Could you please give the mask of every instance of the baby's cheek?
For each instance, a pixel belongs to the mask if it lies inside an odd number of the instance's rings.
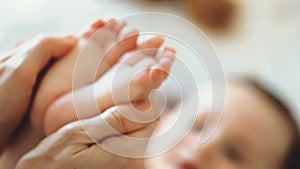
[[[148,169],[168,169],[173,168],[171,163],[169,163],[173,161],[172,160],[168,160],[169,158],[168,159],[169,152],[167,152],[163,154],[155,157],[153,158],[147,158],[145,161],[145,168]],[[173,160],[174,162],[174,159]]]

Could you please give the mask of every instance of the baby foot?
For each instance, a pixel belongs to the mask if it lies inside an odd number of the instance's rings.
[[[128,29],[127,33],[123,31],[127,26],[126,22],[119,22],[112,20],[106,23],[102,19],[93,23],[88,31],[83,34],[76,45],[69,54],[56,62],[46,73],[38,89],[31,111],[31,121],[36,126],[42,126],[45,112],[48,106],[52,104],[56,99],[72,90],[72,86],[75,89],[91,83],[105,73],[109,68],[113,66],[122,55],[126,52],[136,48],[136,44],[138,31],[135,29]],[[73,82],[73,73],[76,75]],[[120,39],[125,39],[118,43],[117,43]],[[101,64],[97,64],[101,61]]]
[[[99,114],[99,110],[102,112],[113,105],[132,102],[146,99],[152,90],[158,88],[167,77],[175,58],[175,50],[171,48],[165,48],[165,50],[157,53],[164,40],[158,36],[143,43],[138,49],[123,56],[120,63],[116,65],[94,84],[82,88],[62,97],[49,107],[46,113],[44,127],[46,135],[51,134],[59,128],[68,123],[77,120],[78,118],[83,119],[95,116],[95,115]],[[95,87],[95,96],[87,94],[89,92],[93,92]],[[92,104],[95,103],[95,98],[97,103],[96,107]],[[77,98],[73,101],[73,96]],[[73,107],[75,103],[77,107]]]

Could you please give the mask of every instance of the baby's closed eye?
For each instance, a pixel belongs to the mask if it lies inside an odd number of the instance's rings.
[[[229,143],[226,145],[224,145],[223,149],[223,153],[226,158],[231,161],[235,163],[239,163],[240,164],[244,162],[244,158],[242,153],[240,149],[239,149],[233,145]]]

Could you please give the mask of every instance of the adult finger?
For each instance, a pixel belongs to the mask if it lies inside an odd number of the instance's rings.
[[[151,135],[156,125],[157,119],[152,117],[156,115],[156,110],[151,110],[149,103],[145,102],[139,103],[133,109],[129,104],[116,107],[105,112],[102,116],[103,121],[100,121],[100,119],[94,119],[95,121],[84,124],[83,123],[83,127],[91,139],[89,145],[95,142],[99,144],[98,145],[99,149],[103,149],[117,155],[136,158],[143,157],[145,153],[145,149],[148,143],[148,139]],[[141,122],[136,121],[136,116],[140,116]],[[103,124],[98,126],[97,124]]]
[[[107,137],[125,134],[129,134],[133,132],[137,131],[148,126],[151,122],[157,111],[155,106],[151,106],[148,102],[144,101],[144,102],[137,103],[133,106],[136,108],[132,108],[132,105],[128,104],[116,106],[106,110],[105,112],[95,117],[71,123],[65,126],[61,130],[69,130],[72,132],[70,133],[80,131],[75,128],[82,128],[88,135],[91,139],[86,140],[82,143],[86,144],[90,144],[95,142],[99,142],[103,141]],[[142,120],[139,122],[131,120],[134,115],[138,115]],[[147,121],[147,118],[151,120]]]
[[[58,37],[60,36],[38,36],[32,40],[27,42],[21,46],[19,47],[22,48],[18,51],[17,55],[20,55],[25,58],[21,58],[22,62],[21,65],[22,71],[28,72],[27,71],[31,72],[33,76],[38,73],[48,64],[49,60],[53,58],[57,58],[64,55],[66,53],[72,48],[76,41],[76,38],[72,36]]]

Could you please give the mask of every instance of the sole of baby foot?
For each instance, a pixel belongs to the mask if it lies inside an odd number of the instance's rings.
[[[67,123],[80,119],[91,117],[98,114],[117,103],[116,103],[111,91],[112,85],[108,77],[115,75],[117,66],[112,69],[113,70],[107,72],[104,77],[100,79],[94,84],[78,89],[74,93],[70,93],[59,99],[49,107],[46,113],[45,124],[45,131],[47,135],[52,133]],[[144,98],[154,89],[160,86],[160,85],[167,77],[170,69],[174,60],[175,49],[167,48],[162,52],[157,52],[163,42],[162,38],[155,37],[142,44],[138,49],[147,50],[157,48],[149,51],[141,52],[148,55],[141,57],[137,55],[130,57],[120,64],[125,65],[125,69],[135,73],[143,68],[143,71],[134,78],[132,83],[130,83],[130,75],[128,80],[124,82],[123,86],[129,86],[134,89],[140,89],[132,91],[129,101],[127,93],[129,91],[121,89],[119,94],[123,95],[125,93],[126,97],[117,100],[125,103],[143,98]],[[78,111],[78,107],[83,107],[86,111]],[[95,100],[96,98],[97,105],[95,106],[91,105]],[[135,61],[127,61],[131,59],[135,59]],[[154,58],[157,54],[157,60]],[[60,111],[64,109],[64,113]],[[137,59],[133,57],[138,56]],[[74,95],[75,100],[72,99]],[[150,60],[149,63],[146,59]],[[92,93],[90,95],[86,93]],[[145,88],[147,89],[145,93]],[[84,108],[89,107],[88,109]],[[92,98],[85,98],[90,97]]]
[[[119,61],[120,63],[125,64],[129,66],[133,66],[134,65],[145,58],[145,55],[155,57],[157,53],[159,48],[161,47],[164,42],[164,38],[159,36],[155,36],[145,41],[139,45],[138,46],[136,49],[130,52],[128,52],[124,55],[123,55]],[[141,51],[144,53],[139,55],[137,55],[133,53],[137,51]]]
[[[127,26],[127,22],[123,21],[117,21],[113,19],[107,22],[104,26],[95,31],[88,41],[86,46],[89,46],[89,42],[90,43],[96,42],[97,43],[90,46],[98,47],[96,46],[102,47],[102,56],[99,57],[101,58],[98,62],[98,68],[95,76],[97,80],[100,77],[115,64],[121,57],[121,56],[137,47],[137,41],[139,33],[137,29],[131,28]],[[82,55],[89,52],[83,50]]]
[[[130,96],[130,100],[132,101],[136,101],[140,100],[145,99],[148,97],[152,90],[156,89],[166,80],[168,76],[173,63],[175,59],[175,51],[170,48],[166,48],[162,51],[157,52],[157,60],[155,64],[148,65],[146,69],[143,70],[134,77],[135,78],[131,81],[129,89],[131,94]],[[137,69],[141,69],[143,63],[141,63],[142,61],[141,62],[136,64]]]
[[[114,67],[112,71],[107,74],[95,84],[95,94],[99,109],[103,111],[110,107],[114,105],[127,103],[136,101],[145,100],[150,95],[151,91],[159,87],[168,76],[172,65],[175,59],[175,55],[174,50],[166,49],[165,50],[157,53],[157,58],[148,55],[148,52],[138,51],[137,54],[133,54],[132,57],[128,57],[129,60],[138,57],[140,60],[133,65],[126,65],[127,61],[118,65]],[[151,52],[149,53],[155,54],[156,52]],[[142,57],[138,55],[144,55]]]

